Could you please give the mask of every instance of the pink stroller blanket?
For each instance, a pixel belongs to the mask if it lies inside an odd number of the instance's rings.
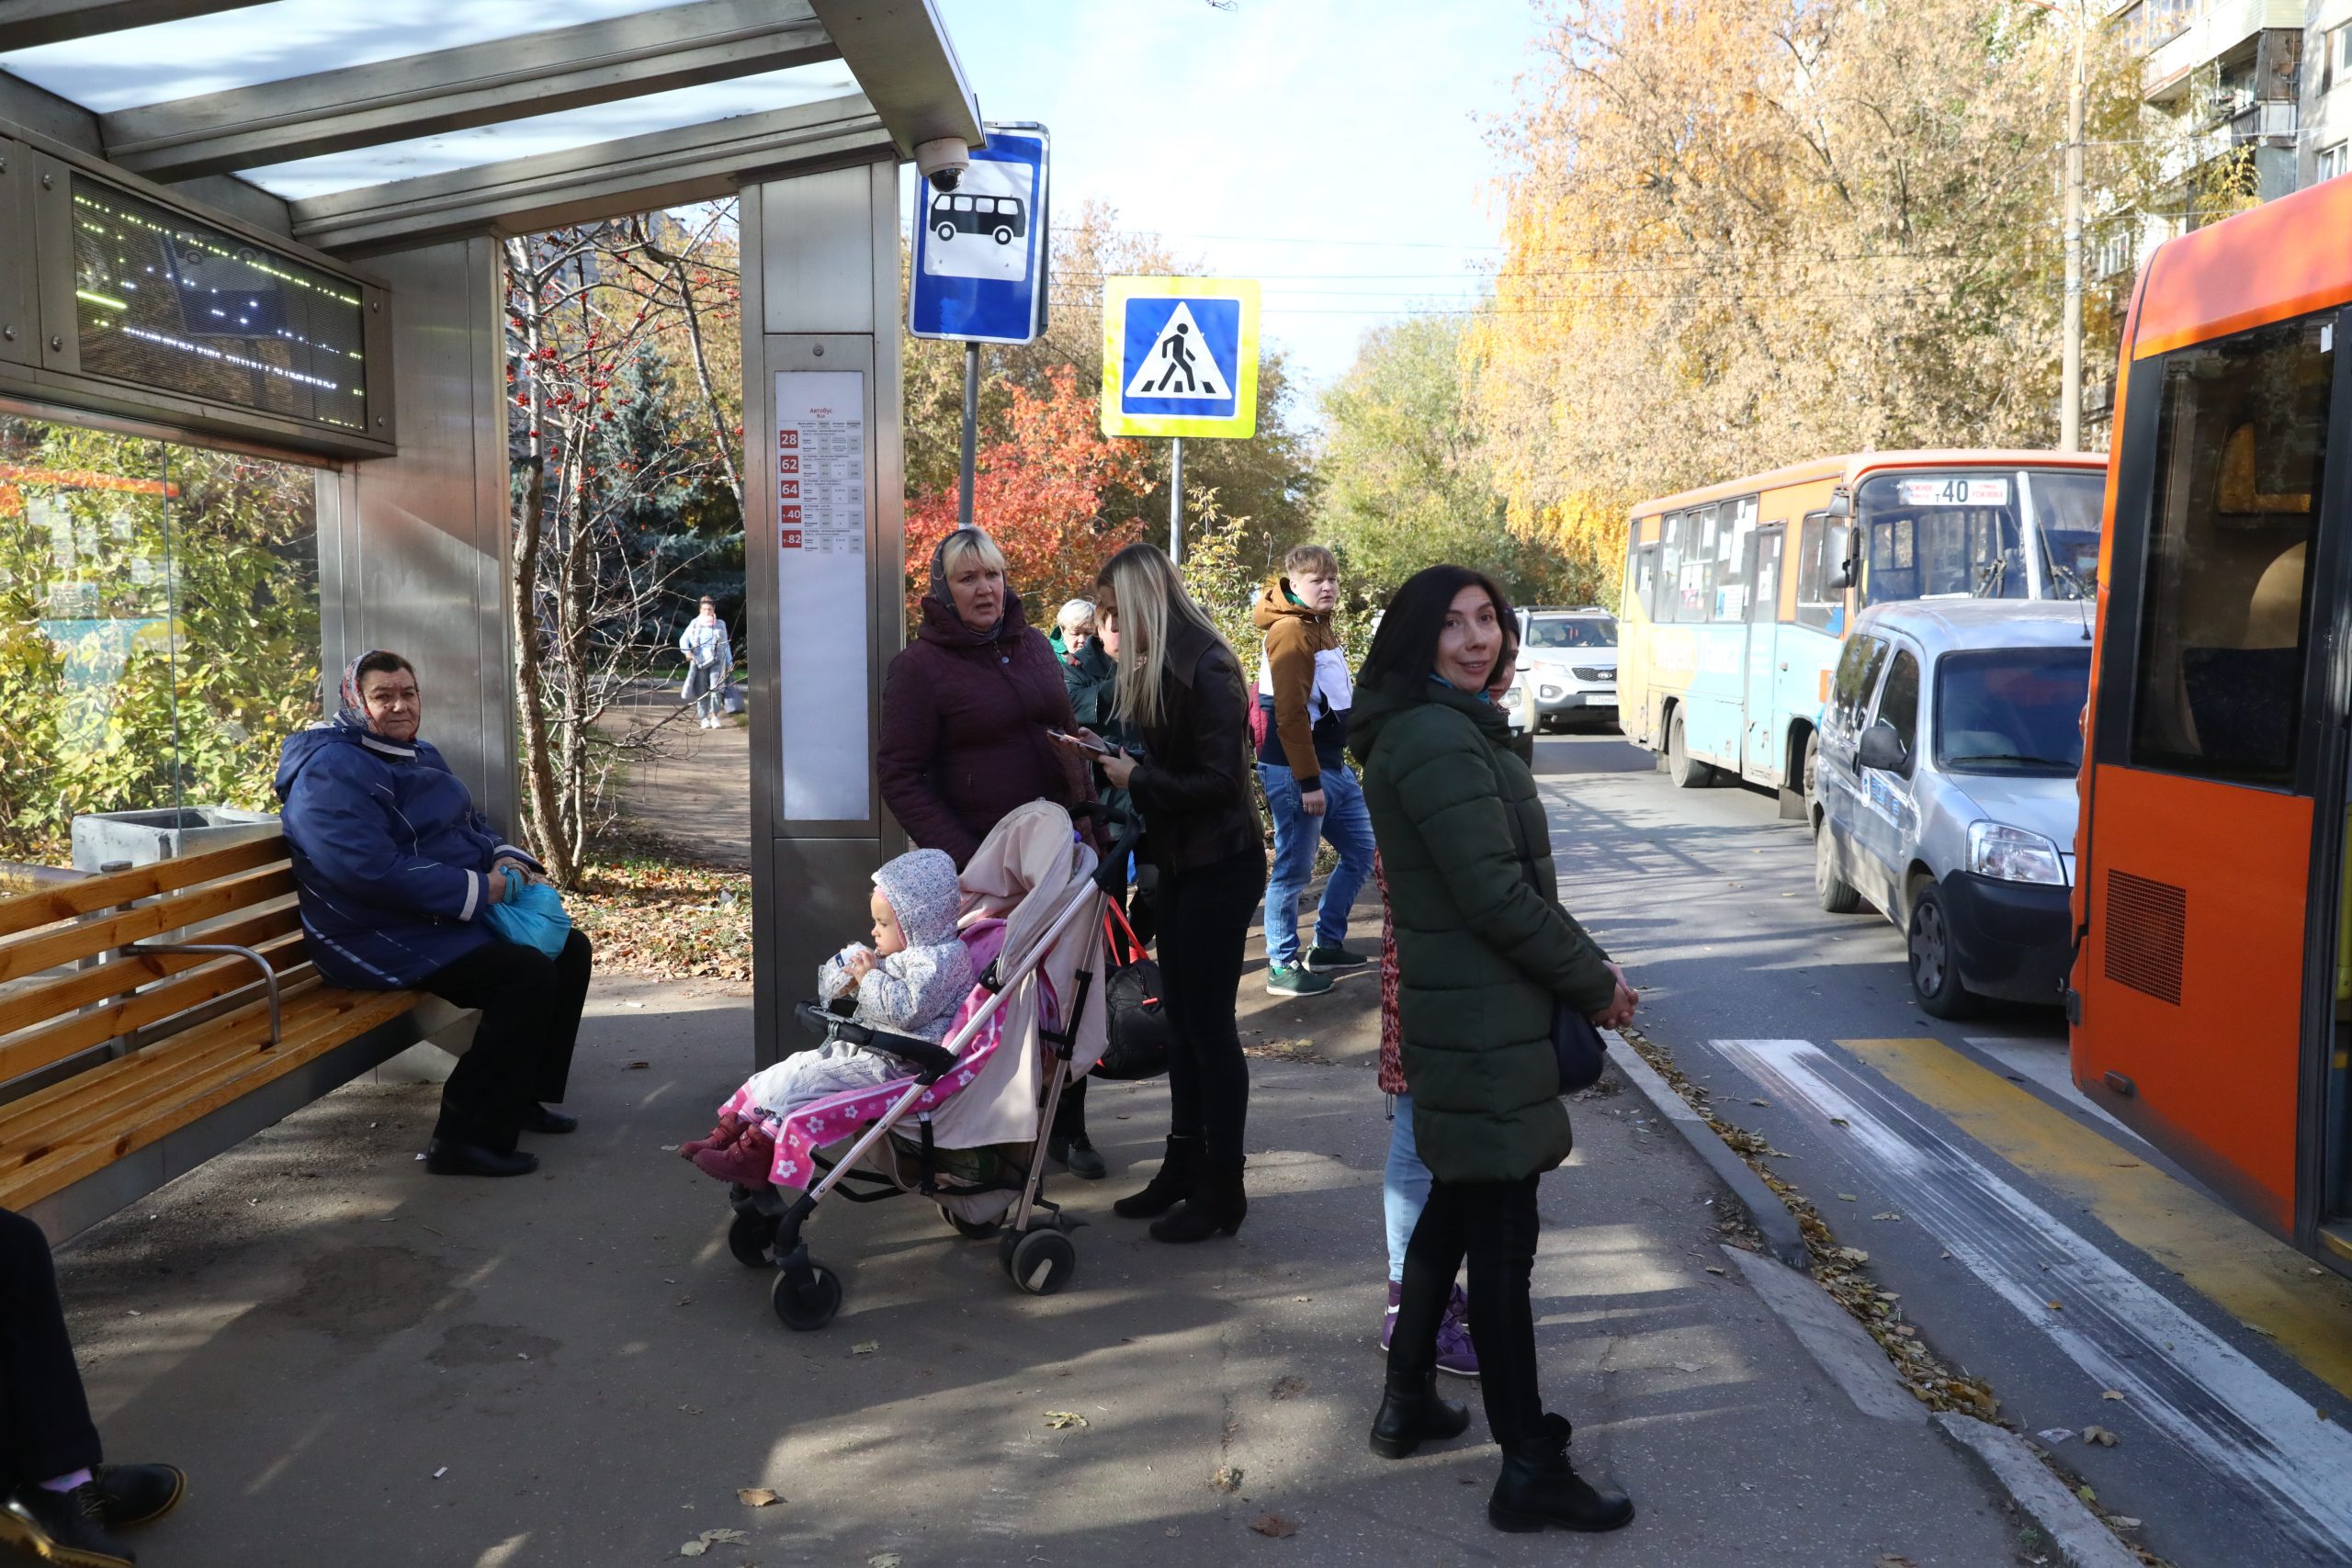
[[[805,1189],[816,1174],[813,1151],[852,1138],[888,1112],[916,1079],[910,1075],[878,1086],[832,1095],[798,1108],[774,1126],[775,1148],[769,1179],[779,1188]],[[998,1012],[961,1051],[956,1067],[931,1085],[914,1100],[910,1114],[934,1110],[970,1085],[1002,1043],[1002,1011]],[[1001,951],[1005,937],[1005,921],[992,919],[976,922],[960,933],[976,969],[984,975]],[[991,995],[977,985],[958,1010],[949,1034],[951,1041]],[[720,1111],[762,1124],[766,1119],[740,1088]]]

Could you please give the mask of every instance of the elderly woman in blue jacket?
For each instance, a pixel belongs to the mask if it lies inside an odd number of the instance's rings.
[[[276,779],[311,957],[329,981],[356,988],[417,988],[482,1012],[475,1037],[445,1086],[441,1112],[426,1151],[427,1168],[437,1174],[520,1176],[537,1168],[537,1157],[515,1147],[520,1132],[569,1134],[577,1121],[543,1104],[562,1100],[592,969],[592,946],[575,929],[557,957],[498,939],[481,918],[503,894],[507,866],[538,881],[542,870],[531,855],[494,835],[435,748],[418,738],[422,703],[414,668],[398,653],[374,650],[355,660],[344,677],[340,714],[287,739]]]

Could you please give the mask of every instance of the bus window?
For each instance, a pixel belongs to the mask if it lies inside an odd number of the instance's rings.
[[[1677,619],[1685,623],[1705,623],[1709,617],[1718,570],[1718,508],[1711,505],[1697,508],[1686,514],[1686,548]]]
[[[1658,572],[1652,618],[1658,623],[1672,624],[1679,619],[1681,570],[1683,550],[1682,531],[1685,519],[1682,513],[1671,513],[1663,519]]]
[[[2294,783],[2307,647],[2306,570],[2323,475],[2333,357],[2330,322],[2305,317],[2165,355],[2132,699],[2131,764],[2154,770],[2286,786]]]
[[[1656,543],[1644,545],[1640,547],[1634,569],[1633,602],[1648,611],[1654,604],[1658,566],[1659,547]]]
[[[1749,543],[1754,535],[1758,507],[1756,499],[1722,503],[1711,616],[1716,622],[1738,622],[1746,619],[1749,578]]]
[[[1843,558],[1844,529],[1832,526],[1822,513],[1814,513],[1804,519],[1798,547],[1795,619],[1797,624],[1817,630],[1831,630],[1843,606],[1843,592],[1825,586],[1835,577]]]
[[[1748,535],[1750,555],[1748,615],[1750,622],[1770,623],[1778,620],[1786,529],[1782,525],[1777,524]]]
[[[1955,595],[2022,599],[2030,595],[2031,586],[2024,558],[2017,477],[1905,473],[1874,475],[1860,487],[1856,511],[1864,541],[1862,590],[1864,604]]]
[[[2040,540],[2049,597],[2066,600],[2095,598],[2105,497],[2105,475],[2096,471],[2044,470],[2030,471],[2024,478],[2031,497],[2031,511]]]

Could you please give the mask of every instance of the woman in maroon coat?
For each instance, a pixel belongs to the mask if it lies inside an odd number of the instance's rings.
[[[882,799],[916,846],[944,851],[962,869],[992,827],[1017,807],[1040,798],[1069,807],[1094,797],[1085,766],[1048,739],[1048,729],[1076,730],[1061,663],[1046,637],[1026,623],[1020,600],[1005,581],[1005,559],[992,538],[978,528],[949,533],[934,553],[916,639],[893,659],[887,674],[876,766]],[[1051,1148],[1075,1175],[1098,1179],[1107,1168],[1084,1132],[1082,1091],[1065,1094]]]

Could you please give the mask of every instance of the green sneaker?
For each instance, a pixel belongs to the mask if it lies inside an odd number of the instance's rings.
[[[1304,997],[1321,994],[1333,988],[1333,981],[1303,966],[1284,969],[1270,965],[1267,972],[1266,988],[1269,994],[1279,996]]]
[[[1359,968],[1369,965],[1373,962],[1372,958],[1340,946],[1325,946],[1317,945],[1307,950],[1302,957],[1303,966],[1314,972],[1324,973]]]

